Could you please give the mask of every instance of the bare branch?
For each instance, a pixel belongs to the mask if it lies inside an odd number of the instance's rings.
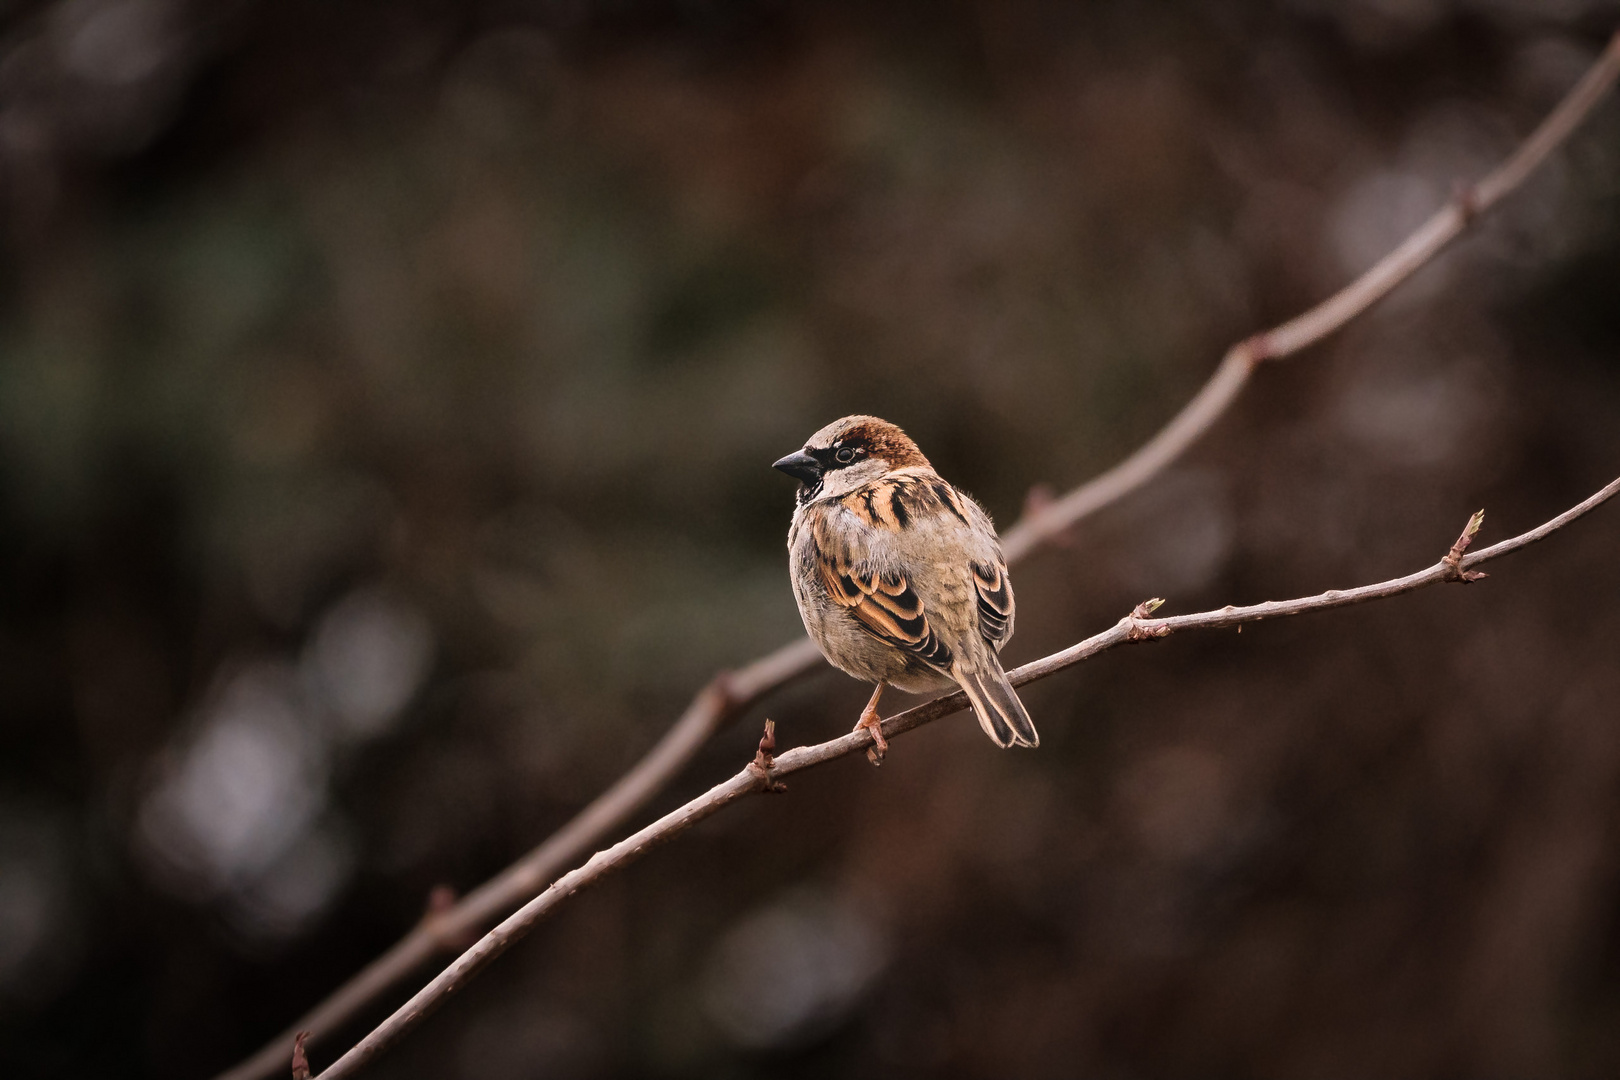
[[[1284,324],[1232,346],[1206,384],[1164,428],[1118,465],[1057,499],[1031,510],[1002,536],[1008,562],[1022,560],[1091,515],[1147,483],[1211,429],[1232,404],[1261,362],[1285,358],[1325,338],[1375,303],[1442,250],[1474,220],[1520,184],[1582,121],[1620,75],[1620,37],[1618,33],[1591,69],[1506,162],[1443,207],[1391,253],[1338,293]],[[819,667],[821,657],[809,639],[800,639],[711,682],[636,766],[538,847],[445,912],[436,913],[255,1054],[215,1080],[265,1080],[285,1066],[285,1042],[300,1030],[319,1040],[429,960],[542,889],[560,869],[621,823],[665,787],[724,724],[771,692]]]
[[[684,768],[698,749],[736,713],[767,693],[814,669],[820,657],[812,642],[806,639],[779,649],[735,672],[719,674],[693,700],[675,724],[631,770],[543,843],[446,911],[432,912],[407,935],[292,1025],[316,1039],[333,1031],[440,953],[459,951],[467,939],[546,886],[570,862],[625,820]],[[286,1041],[294,1035],[290,1031],[220,1076],[216,1080],[264,1080],[284,1068]]]
[[[1334,295],[1278,327],[1246,339],[1230,348],[1212,378],[1159,433],[1119,464],[1026,518],[1004,536],[1003,546],[1008,559],[1019,558],[1092,513],[1142,485],[1203,436],[1226,411],[1261,363],[1288,357],[1326,338],[1377,302],[1433,258],[1482,214],[1516,188],[1585,118],[1620,76],[1620,36],[1618,32],[1588,72],[1508,159],[1474,185],[1463,189],[1385,257]]]
[[[354,1075],[376,1055],[404,1037],[449,996],[520,939],[569,896],[632,863],[650,848],[665,842],[746,795],[773,789],[785,776],[865,750],[874,742],[870,729],[861,729],[817,745],[795,748],[771,760],[765,750],[737,774],[590,859],[561,878],[486,935],[377,1028],[320,1075],[318,1080],[341,1080]],[[1327,610],[1394,596],[1458,578],[1449,553],[1434,565],[1408,576],[1346,590],[1331,590],[1313,596],[1155,619],[1143,618],[1163,601],[1145,601],[1110,629],[1008,673],[1015,687],[1039,680],[1119,645],[1162,638],[1180,630],[1227,628],[1245,623]],[[1620,493],[1619,478],[1580,504],[1535,529],[1460,559],[1461,570],[1500,557],[1541,539]],[[892,716],[880,725],[889,739],[966,708],[966,696],[958,691]]]

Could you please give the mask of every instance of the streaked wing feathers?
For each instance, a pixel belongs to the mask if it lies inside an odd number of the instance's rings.
[[[1013,599],[1005,566],[999,563],[987,564],[973,562],[971,567],[978,600],[979,623],[982,636],[994,647],[1008,639],[1013,613]]]
[[[861,565],[851,566],[822,550],[819,564],[828,593],[837,603],[849,610],[867,631],[889,643],[912,652],[928,664],[942,668],[951,664],[951,653],[930,628],[922,601],[903,576],[896,572],[876,573]]]

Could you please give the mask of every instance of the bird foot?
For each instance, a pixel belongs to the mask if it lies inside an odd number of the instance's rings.
[[[881,720],[876,707],[883,687],[880,683],[872,698],[863,710],[858,721],[853,730],[858,731],[866,728],[871,732],[874,744],[867,752],[868,760],[875,765],[880,765],[888,749],[888,743],[882,731]]]

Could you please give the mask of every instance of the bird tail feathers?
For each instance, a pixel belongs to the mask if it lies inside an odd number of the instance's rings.
[[[990,651],[988,656],[971,665],[959,660],[952,666],[952,676],[965,692],[981,727],[998,746],[1006,748],[1016,745],[1033,748],[1039,746],[1039,737],[1028,714],[994,653]]]

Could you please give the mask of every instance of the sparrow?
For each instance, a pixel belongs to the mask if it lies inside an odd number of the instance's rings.
[[[773,467],[801,481],[788,538],[792,587],[805,628],[830,663],[851,676],[877,685],[854,730],[871,729],[877,761],[888,749],[876,708],[886,684],[915,694],[959,685],[984,731],[1000,747],[1039,745],[1038,735],[997,656],[1013,633],[1015,605],[1006,565],[992,521],[975,500],[940,477],[916,445],[898,426],[873,416],[853,415],[837,420],[812,435],[803,448],[776,461]]]

